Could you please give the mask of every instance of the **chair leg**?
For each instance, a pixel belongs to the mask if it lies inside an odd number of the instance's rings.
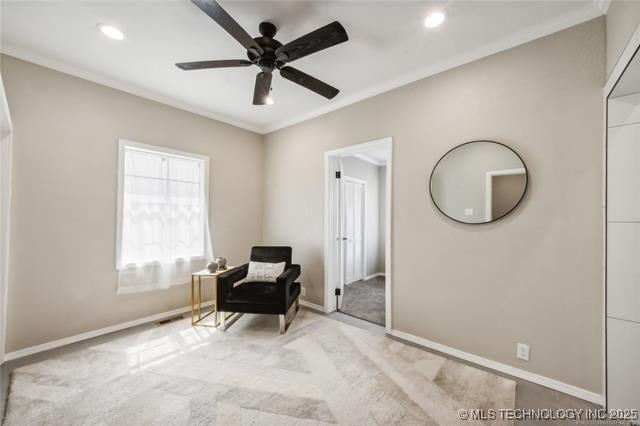
[[[294,303],[284,315],[279,315],[280,330],[280,334],[285,334],[296,315],[299,310],[299,298],[296,298]]]
[[[226,331],[227,325],[226,317],[226,313],[224,312],[220,312],[221,316],[220,323],[220,327],[222,331]]]
[[[222,318],[220,323],[222,332],[223,331],[227,331],[238,319],[244,315],[244,313],[231,313],[233,314],[227,316],[227,312],[221,312]]]

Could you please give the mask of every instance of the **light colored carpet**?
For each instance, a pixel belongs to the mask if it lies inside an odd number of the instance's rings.
[[[461,408],[513,408],[515,397],[514,382],[305,310],[301,310],[287,333],[279,336],[277,316],[245,315],[226,333],[208,328],[193,328],[187,319],[171,323],[17,369],[13,372],[6,419],[6,425],[149,425],[211,425],[215,424],[304,425],[341,424],[356,425],[385,424],[419,425],[480,424],[473,422],[459,422],[456,411]]]
[[[341,312],[372,322],[381,325],[385,325],[385,277],[381,276],[377,276],[368,280],[361,280],[344,286],[344,295],[341,307]]]

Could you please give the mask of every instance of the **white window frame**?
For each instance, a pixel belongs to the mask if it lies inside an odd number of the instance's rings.
[[[131,148],[163,154],[175,157],[180,157],[193,160],[193,159],[202,160],[205,166],[204,175],[204,186],[206,213],[209,217],[209,156],[176,150],[154,145],[139,143],[124,139],[119,139],[118,158],[117,193],[117,224],[116,247],[116,269],[127,267],[121,263],[122,229],[122,219],[124,203],[124,156],[126,148]],[[209,218],[205,216],[205,226],[203,230],[206,242],[208,237],[205,233],[210,232],[210,228],[207,224]],[[192,258],[189,260],[200,260],[205,258],[206,254],[206,250],[203,256]],[[175,259],[176,263],[186,259]]]

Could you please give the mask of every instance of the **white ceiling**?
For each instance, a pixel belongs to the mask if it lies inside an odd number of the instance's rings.
[[[185,72],[177,69],[173,63],[198,60],[245,58],[245,50],[221,28],[188,0],[162,1],[53,1],[1,0],[1,49],[4,53],[262,133],[268,132],[327,112],[407,83],[557,31],[603,14],[607,0],[484,1],[220,1],[221,5],[253,36],[258,36],[258,24],[266,19],[280,28],[276,38],[284,43],[338,19],[348,31],[350,41],[296,61],[294,66],[340,89],[341,93],[332,100],[327,100],[276,75],[272,84],[275,104],[270,106],[252,106],[256,67]],[[444,8],[449,18],[441,27],[428,31],[422,24],[428,12]],[[113,24],[125,32],[126,38],[122,43],[107,39],[96,30],[97,23]]]

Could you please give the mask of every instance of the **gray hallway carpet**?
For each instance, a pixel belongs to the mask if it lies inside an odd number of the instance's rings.
[[[212,328],[192,327],[188,318],[21,367],[13,371],[5,424],[12,425],[266,425],[449,425],[490,424],[462,421],[457,417],[459,408],[514,408],[516,382],[302,309],[285,335],[278,334],[278,317],[265,315],[245,315],[225,333]],[[513,424],[503,420],[491,424]]]
[[[341,312],[381,325],[385,325],[385,276],[378,276],[367,280],[361,280],[345,286],[341,308]]]

